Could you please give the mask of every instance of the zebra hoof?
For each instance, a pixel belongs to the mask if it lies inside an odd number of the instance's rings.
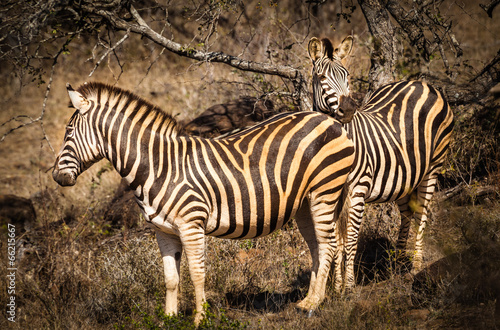
[[[297,312],[305,314],[306,318],[311,318],[314,314],[315,313],[315,309],[304,309],[297,306],[296,307]]]
[[[306,315],[307,318],[311,318],[314,314],[315,310],[314,306],[313,306],[309,303],[302,301],[296,305],[296,309],[300,312]]]

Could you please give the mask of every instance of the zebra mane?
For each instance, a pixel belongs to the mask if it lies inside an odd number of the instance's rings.
[[[78,87],[77,90],[80,93],[86,98],[97,102],[101,102],[110,98],[125,98],[137,102],[137,107],[143,107],[149,110],[146,110],[152,114],[156,113],[163,117],[164,122],[168,122],[174,128],[177,133],[181,133],[183,131],[181,125],[177,122],[173,116],[150,102],[128,90],[100,82],[86,82]]]
[[[332,43],[331,42],[328,38],[322,38],[321,41],[324,48],[324,55],[326,55],[329,59],[333,59],[334,48]]]

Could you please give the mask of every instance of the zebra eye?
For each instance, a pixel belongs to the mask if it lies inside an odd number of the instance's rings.
[[[68,137],[72,137],[74,132],[74,127],[69,126],[67,127],[66,128],[66,134]]]

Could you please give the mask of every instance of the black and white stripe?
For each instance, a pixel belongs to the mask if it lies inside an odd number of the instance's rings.
[[[414,270],[418,270],[422,263],[422,254],[423,234],[427,221],[428,206],[436,187],[438,174],[444,161],[453,127],[453,114],[442,94],[426,83],[415,81],[404,81],[386,85],[377,90],[366,104],[354,114],[352,121],[343,124],[355,146],[355,160],[343,196],[348,211],[347,230],[344,238],[345,268],[345,284],[347,288],[354,286],[354,257],[356,252],[358,236],[366,203],[378,203],[396,201],[402,214],[401,226],[397,244],[398,250],[405,250],[412,216],[419,222],[413,259]],[[323,70],[332,74],[327,81],[338,81],[335,85],[320,83],[318,79],[313,80],[314,96],[318,105],[335,90],[337,85],[345,85],[346,75],[336,75],[337,70]],[[334,69],[343,64],[338,60],[323,52],[313,59],[313,76],[316,75],[316,66],[318,62],[323,66],[330,64]],[[337,272],[342,267],[336,267]]]
[[[238,239],[264,236],[280,228],[293,217],[312,252],[313,265],[309,294],[298,306],[308,310],[316,308],[323,299],[329,270],[334,257],[337,235],[334,213],[336,205],[354,158],[354,148],[341,124],[326,115],[310,112],[280,114],[250,128],[225,138],[209,139],[183,135],[174,119],[149,103],[127,91],[99,83],[83,84],[76,92],[68,85],[69,94],[76,111],[69,121],[63,147],[56,161],[53,177],[60,185],[74,185],[79,174],[99,159],[107,158],[135,192],[136,198],[147,220],[156,230],[158,243],[163,257],[167,289],[166,313],[177,313],[177,292],[181,252],[185,250],[196,295],[197,323],[204,300],[204,235]]]
[[[340,106],[340,98],[350,94],[348,77],[349,73],[342,64],[341,61],[350,51],[352,47],[352,37],[348,36],[342,42],[337,49],[334,49],[330,40],[325,38],[321,40],[312,37],[308,45],[309,54],[314,63],[313,72],[313,86],[321,86],[321,89],[313,89],[314,96],[313,99],[313,107],[315,111],[319,111],[333,116],[341,120],[345,115],[344,110]]]

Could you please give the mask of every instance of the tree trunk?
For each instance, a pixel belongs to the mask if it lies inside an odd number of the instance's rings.
[[[395,79],[394,74],[397,55],[397,43],[395,30],[390,20],[389,14],[380,0],[357,0],[367,21],[368,26],[373,38],[373,46],[371,52],[371,66],[369,74],[369,90],[367,96],[368,98],[373,91],[386,84],[393,82]]]

